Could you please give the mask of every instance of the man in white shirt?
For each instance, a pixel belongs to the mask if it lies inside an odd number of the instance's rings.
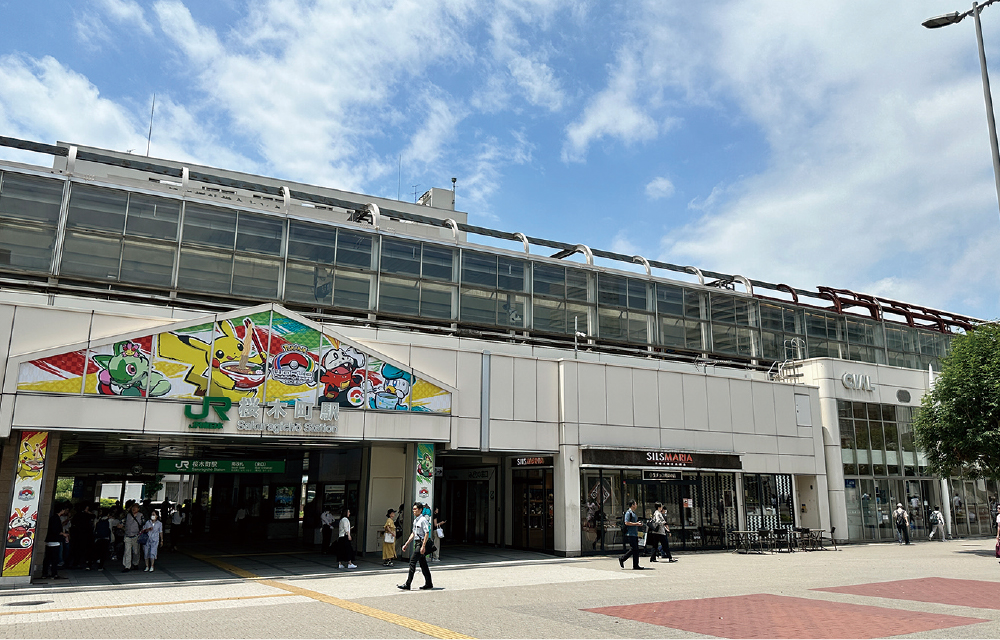
[[[936,532],[940,541],[945,541],[945,532],[944,517],[938,506],[935,506],[929,517],[929,522],[931,529],[929,536],[929,539],[933,540]]]
[[[433,589],[432,579],[426,557],[430,543],[429,538],[430,524],[428,518],[422,514],[423,506],[417,502],[412,505],[413,518],[413,528],[410,536],[403,545],[403,547],[413,542],[409,566],[409,571],[406,583],[397,585],[400,590],[410,590],[417,564],[419,563],[425,582],[419,589],[424,590],[429,590]]]
[[[328,506],[321,515],[322,537],[322,541],[321,550],[322,554],[329,554],[333,528],[335,517],[330,508]]]

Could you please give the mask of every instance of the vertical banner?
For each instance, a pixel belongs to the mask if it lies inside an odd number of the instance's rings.
[[[417,443],[416,448],[415,494],[415,501],[426,503],[433,509],[434,474],[435,458],[435,445],[431,443]]]
[[[16,473],[13,490],[12,504],[8,524],[2,572],[2,577],[30,576],[31,560],[38,517],[38,507],[42,490],[42,479],[47,447],[47,432],[22,432],[20,440]]]

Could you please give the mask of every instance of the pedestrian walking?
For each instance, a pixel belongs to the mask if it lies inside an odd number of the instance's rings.
[[[395,510],[389,509],[386,514],[387,519],[383,528],[383,539],[382,546],[383,566],[393,566],[393,561],[396,556],[395,549],[395,540],[397,533],[394,520]]]
[[[447,521],[440,519],[440,512],[438,507],[435,507],[433,511],[433,533],[432,540],[435,548],[432,555],[433,561],[440,561],[441,540],[444,538],[444,533],[443,526]]]
[[[894,512],[894,520],[897,532],[897,539],[898,543],[903,544],[905,539],[905,545],[910,545],[909,532],[909,516],[907,512],[903,507],[902,503],[897,503],[897,507]]]
[[[400,590],[410,590],[418,562],[419,563],[425,583],[420,589],[425,590],[433,589],[433,582],[426,558],[430,543],[430,523],[427,517],[422,514],[422,505],[417,502],[412,505],[413,521],[412,532],[404,544],[404,547],[412,542],[412,546],[407,579],[404,584],[397,585]]]
[[[624,554],[618,558],[621,567],[624,568],[625,561],[631,556],[633,563],[632,570],[639,570],[646,569],[639,564],[638,530],[641,524],[635,510],[637,504],[635,500],[630,500],[628,504],[628,508],[623,517],[623,522],[625,529],[625,543],[628,548]]]
[[[354,559],[354,551],[352,543],[351,528],[349,517],[350,517],[350,509],[345,509],[339,523],[339,536],[337,542],[337,548],[338,568],[345,568],[350,569],[357,568],[353,561]]]
[[[111,544],[112,530],[107,507],[99,509],[99,517],[95,525],[91,561],[97,570],[102,570],[106,564],[111,554]]]
[[[944,542],[946,535],[943,515],[940,511],[939,506],[935,506],[929,517],[929,524],[931,528],[929,539],[933,540],[936,532],[938,535],[938,539]]]
[[[651,545],[652,549],[650,557],[650,562],[658,562],[658,557],[659,547],[662,543],[663,551],[663,556],[669,562],[676,562],[677,560],[673,558],[670,552],[668,539],[669,527],[667,524],[663,504],[656,502],[652,516],[652,522],[653,526],[651,531],[647,532],[647,536],[653,536],[646,544]]]
[[[42,578],[65,579],[65,576],[58,576],[58,566],[61,544],[69,539],[69,534],[64,532],[62,526],[62,518],[70,513],[67,503],[60,503],[54,507],[49,519],[45,541],[45,552],[43,564]]]
[[[137,568],[141,559],[140,555],[138,539],[139,534],[145,521],[139,509],[139,505],[133,502],[124,517],[121,526],[124,537],[124,549],[122,555],[123,573],[128,572],[134,567]]]
[[[404,510],[405,504],[400,504],[395,517],[394,522],[396,533],[396,556],[399,557],[403,555],[402,550],[404,539],[402,538],[401,534],[404,529],[403,522],[404,524]]]
[[[170,517],[171,519],[171,525],[169,541],[171,549],[175,551],[177,550],[177,541],[182,537],[185,515],[181,510],[179,504],[174,508]]]
[[[322,532],[322,536],[321,553],[325,555],[330,553],[330,551],[333,529],[336,518],[328,505],[320,516]]]
[[[163,525],[159,520],[157,512],[153,511],[150,515],[149,519],[143,528],[142,532],[146,537],[143,547],[146,567],[143,571],[152,572],[155,568],[155,563],[158,553],[158,549],[162,541]]]

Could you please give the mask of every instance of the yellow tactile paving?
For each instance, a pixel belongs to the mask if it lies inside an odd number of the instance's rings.
[[[153,602],[145,602],[79,607],[70,607],[43,609],[36,609],[12,611],[0,611],[0,617],[7,616],[60,613],[66,612],[87,611],[144,607],[179,605],[202,603],[282,597],[289,597],[293,594],[289,593],[242,596],[238,596],[222,598],[193,599],[173,601]]]
[[[472,637],[431,624],[334,597],[318,592],[298,587],[274,580],[266,579],[214,557],[192,554],[193,557],[213,565],[240,577],[253,580],[260,584],[283,590],[291,594],[303,596],[341,608],[401,626],[435,638],[446,639],[471,639]]]

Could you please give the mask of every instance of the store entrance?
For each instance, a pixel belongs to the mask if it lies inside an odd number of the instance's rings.
[[[554,509],[553,470],[549,469],[512,470],[512,544],[513,548],[550,552],[554,551]]]

